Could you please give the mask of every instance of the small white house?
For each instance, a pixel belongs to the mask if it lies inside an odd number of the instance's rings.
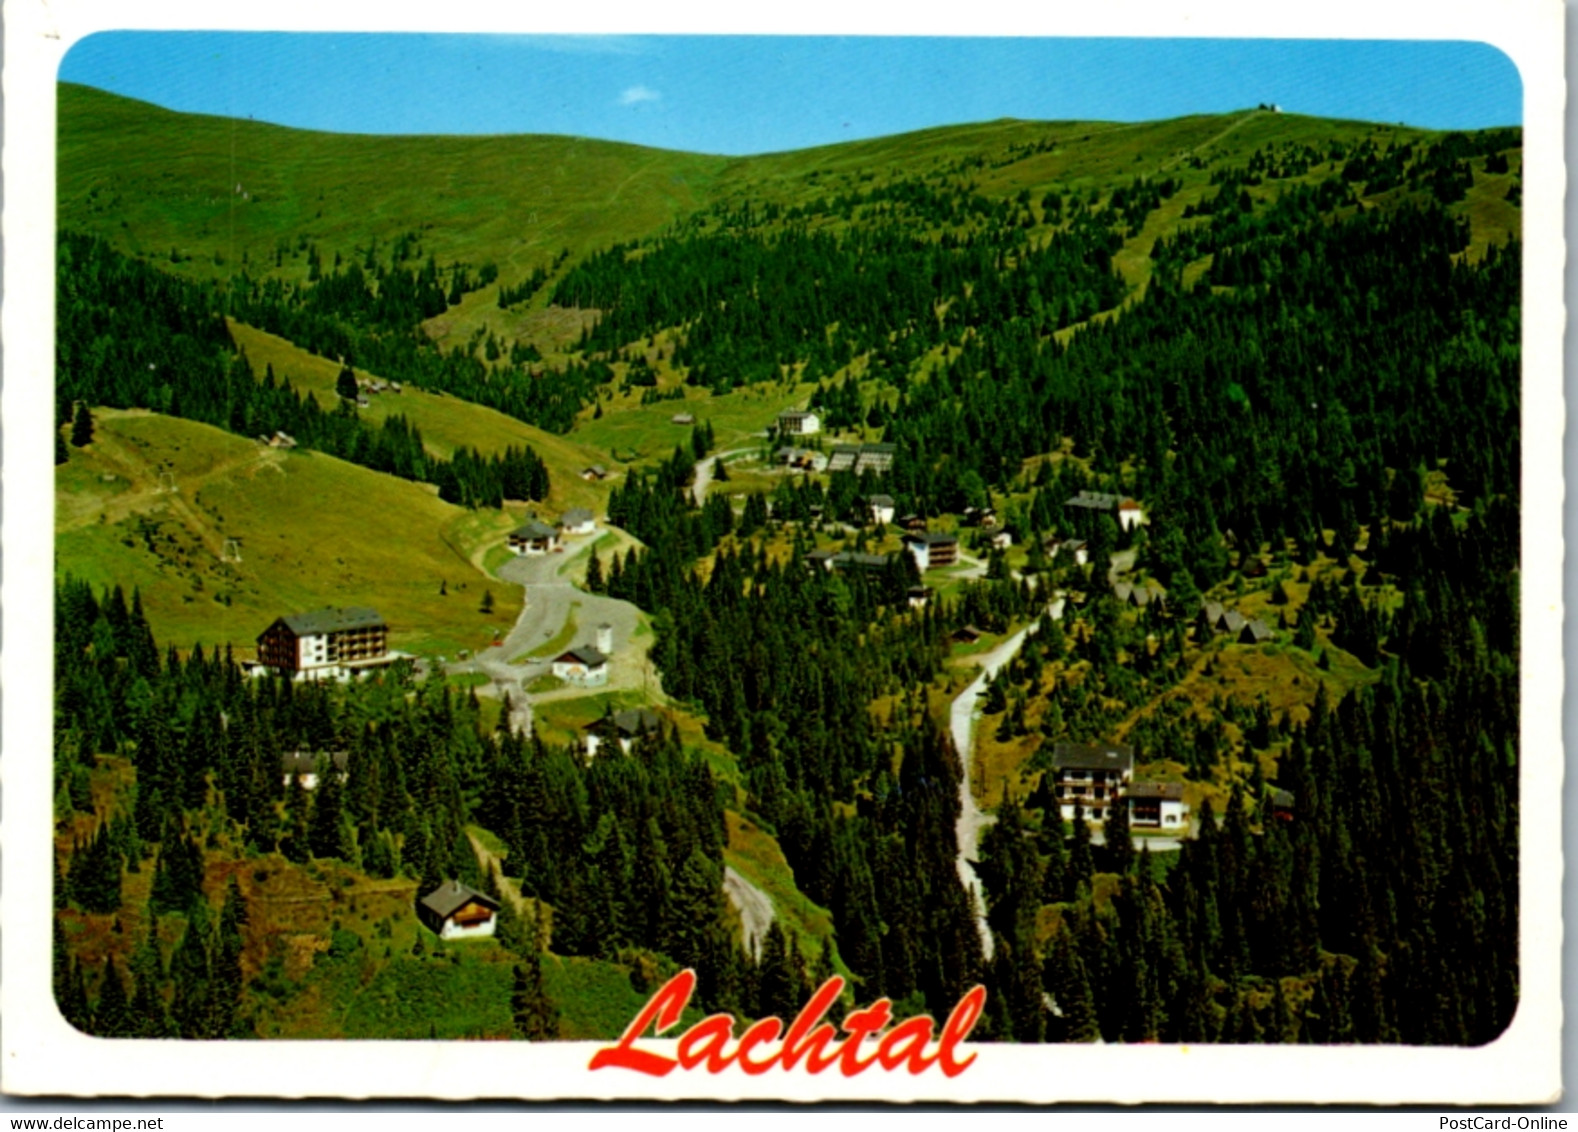
[[[580,536],[595,533],[595,519],[592,512],[584,508],[572,508],[564,513],[561,520],[562,531],[563,535]]]
[[[444,940],[482,938],[494,935],[496,927],[496,914],[500,906],[498,901],[456,880],[445,883],[422,898],[417,905],[418,916],[422,923]]]
[[[887,525],[893,522],[896,511],[896,502],[891,496],[884,494],[874,494],[867,499],[872,523],[878,525]]]
[[[560,549],[559,530],[535,519],[508,534],[508,543],[510,550],[517,555],[541,555]]]
[[[820,421],[818,415],[812,411],[790,410],[780,414],[778,420],[780,431],[783,435],[811,435],[820,432]]]
[[[617,742],[622,751],[628,755],[639,736],[657,733],[661,726],[661,717],[651,710],[642,708],[625,710],[611,713],[586,725],[584,741],[586,753],[590,756],[594,756],[604,742]]]
[[[1136,782],[1131,784],[1126,792],[1128,802],[1131,827],[1181,830],[1187,827],[1188,807],[1183,798],[1183,786],[1176,783]]]
[[[569,684],[581,687],[593,687],[606,685],[608,677],[608,659],[598,648],[583,644],[561,654],[552,661],[552,674]]]
[[[1080,539],[1068,539],[1060,541],[1053,539],[1044,546],[1049,556],[1055,557],[1060,554],[1067,555],[1078,565],[1082,566],[1088,563],[1089,558],[1087,541]]]
[[[1006,531],[999,531],[991,535],[988,541],[991,547],[1000,550],[1005,550],[1009,548],[1013,545],[1013,539],[1011,534]]]
[[[1145,517],[1143,509],[1139,503],[1131,499],[1125,499],[1118,505],[1117,514],[1119,525],[1123,530],[1128,531],[1145,522]]]

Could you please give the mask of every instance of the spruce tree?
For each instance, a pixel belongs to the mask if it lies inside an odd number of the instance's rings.
[[[1095,872],[1094,860],[1091,844],[1091,836],[1082,805],[1076,800],[1074,807],[1072,844],[1070,848],[1067,875],[1066,899],[1078,899],[1078,891],[1082,887],[1088,890]]]
[[[94,433],[94,422],[86,401],[79,401],[77,405],[71,431],[71,445],[78,448],[83,448],[92,442]]]
[[[93,1031],[98,1037],[117,1038],[134,1036],[134,1028],[124,985],[111,957],[106,956],[93,1017]]]
[[[157,915],[150,909],[147,933],[133,953],[129,967],[134,986],[130,1010],[136,1037],[157,1038],[172,1036],[164,999],[160,991],[164,976],[158,948]]]
[[[82,1033],[92,1033],[92,1014],[81,967],[74,956],[69,961],[63,989],[57,996],[57,1003],[66,1021]]]
[[[518,1037],[530,1041],[542,1041],[555,1040],[558,1036],[559,1010],[546,993],[542,971],[541,954],[533,947],[522,956],[522,962],[515,965],[511,1004],[514,1029]]]
[[[1108,861],[1113,872],[1126,876],[1132,871],[1135,860],[1135,853],[1130,826],[1129,801],[1126,795],[1119,794],[1112,799],[1107,811],[1104,834]]]
[[[343,365],[337,376],[336,385],[336,391],[339,396],[346,401],[355,402],[358,397],[358,385],[354,371],[349,364]]]
[[[170,1014],[179,1035],[186,1039],[209,1038],[225,1036],[214,1032],[214,997],[216,992],[212,959],[211,921],[206,901],[200,899],[192,904],[187,917],[186,931],[171,957],[170,976],[174,989]]]

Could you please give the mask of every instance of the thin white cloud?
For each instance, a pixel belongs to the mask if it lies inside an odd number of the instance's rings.
[[[635,105],[640,103],[657,101],[661,97],[659,93],[643,85],[638,85],[625,89],[620,96],[619,103],[626,106]]]

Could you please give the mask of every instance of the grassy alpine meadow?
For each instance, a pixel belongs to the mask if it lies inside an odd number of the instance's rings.
[[[408,233],[418,234],[423,256],[499,266],[501,280],[513,284],[566,248],[577,254],[656,230],[696,204],[725,163],[725,159],[564,137],[385,137],[325,134],[227,118],[178,113],[64,82],[60,92],[61,226],[101,232],[135,253],[149,255],[202,277],[224,278],[239,270],[306,280],[308,245],[347,258]]]
[[[533,448],[548,466],[551,492],[543,507],[550,510],[578,507],[600,510],[606,503],[608,485],[584,480],[581,473],[601,457],[577,437],[560,437],[493,410],[458,398],[408,387],[400,392],[371,393],[368,407],[358,410],[361,418],[376,425],[393,415],[403,416],[421,432],[427,451],[446,460],[460,447],[475,448],[484,455],[500,453],[510,446]],[[310,391],[324,409],[334,409],[340,400],[335,387],[340,365],[307,352],[278,337],[231,320],[229,331],[259,377],[271,366],[276,377],[288,381],[301,392]],[[356,374],[365,379],[379,376],[359,369]]]
[[[472,563],[478,514],[440,501],[430,487],[381,475],[317,453],[273,449],[195,422],[143,413],[100,413],[93,443],[77,452],[57,488],[56,567],[96,586],[139,590],[158,639],[183,648],[232,644],[240,656],[250,656],[256,636],[278,616],[329,606],[371,605],[389,619],[391,647],[421,655],[448,654],[485,644],[497,623],[512,623],[520,609],[520,588],[491,580]],[[97,491],[105,475],[126,488],[105,499]],[[493,593],[493,614],[478,612],[483,593]]]

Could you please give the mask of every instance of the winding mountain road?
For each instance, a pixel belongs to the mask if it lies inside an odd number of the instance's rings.
[[[973,749],[973,731],[979,700],[987,682],[1018,652],[1027,636],[1036,631],[1039,625],[1037,621],[1001,643],[981,658],[982,673],[953,702],[950,711],[950,731],[963,768],[960,786],[961,813],[956,824],[958,851],[956,862],[959,879],[970,896],[985,957],[991,960],[994,950],[993,939],[987,923],[983,889],[974,868],[982,830],[997,819],[979,808],[974,798],[970,777]],[[1047,613],[1054,619],[1061,619],[1065,601],[1060,595],[1048,606]]]
[[[450,673],[482,672],[492,680],[491,695],[511,695],[513,728],[530,735],[533,700],[556,699],[585,694],[585,688],[569,687],[528,697],[524,689],[536,678],[551,671],[551,656],[536,657],[516,664],[511,662],[547,644],[561,633],[573,615],[578,629],[564,647],[595,643],[598,625],[608,624],[613,632],[608,681],[599,691],[639,686],[648,676],[645,652],[630,646],[640,622],[640,610],[631,603],[580,589],[564,577],[581,556],[574,550],[569,553],[514,557],[496,570],[497,578],[523,586],[526,594],[521,613],[500,644],[478,651],[472,658],[445,666]],[[479,693],[488,694],[490,689],[479,688]]]

